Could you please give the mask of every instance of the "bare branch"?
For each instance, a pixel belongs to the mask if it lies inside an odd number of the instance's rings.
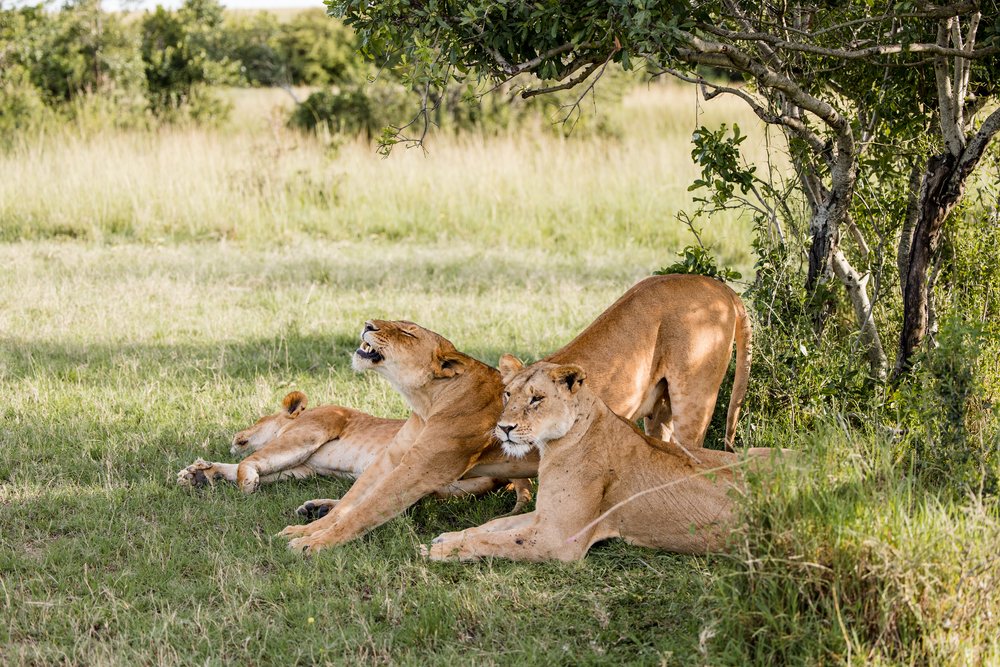
[[[571,105],[567,105],[569,109],[562,120],[563,123],[567,122],[572,116],[574,112],[578,111],[582,101],[594,88],[596,84],[603,76],[610,61],[615,53],[610,53],[601,66],[596,76],[591,80],[589,84]],[[590,74],[585,74],[582,78],[586,78]]]
[[[960,158],[952,180],[960,179],[964,182],[965,177],[975,168],[992,139],[1000,130],[1000,106],[984,120],[979,129],[969,140]]]
[[[954,156],[960,155],[964,147],[964,138],[957,124],[957,113],[955,96],[949,63],[945,57],[937,57],[934,64],[935,77],[938,97],[941,129],[947,151]],[[952,25],[957,19],[949,18],[939,21],[937,35],[938,44],[947,44]]]
[[[601,66],[601,62],[592,62],[580,75],[561,84],[532,90],[527,90],[521,93],[521,98],[526,99],[539,95],[572,88],[588,78],[597,68]]]
[[[699,29],[711,34],[733,41],[762,42],[769,44],[777,49],[802,52],[839,59],[851,60],[868,59],[876,56],[912,53],[928,53],[933,55],[953,57],[965,59],[981,59],[1000,53],[1000,46],[991,46],[976,50],[965,50],[961,48],[953,48],[946,45],[925,43],[879,45],[853,49],[836,49],[798,42],[788,41],[770,33],[752,32],[736,32],[711,24],[699,24]]]
[[[880,379],[884,379],[888,368],[888,362],[873,319],[873,306],[868,297],[867,286],[871,274],[860,275],[849,262],[841,249],[837,247],[832,254],[831,263],[835,273],[845,287],[855,312],[856,318],[859,324],[861,338],[863,343],[866,347],[870,366],[875,374]]]

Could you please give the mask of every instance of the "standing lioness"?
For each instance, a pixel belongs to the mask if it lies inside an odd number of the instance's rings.
[[[571,342],[543,360],[557,364],[574,364],[586,370],[592,388],[615,413],[630,419],[646,418],[646,432],[666,441],[672,436],[688,447],[701,447],[736,343],[736,367],[726,423],[725,446],[732,451],[737,420],[747,388],[751,355],[751,329],[744,305],[736,293],[720,281],[700,275],[674,274],[645,278],[630,289]]]
[[[536,510],[524,515],[493,520],[479,527],[439,536],[424,554],[435,560],[501,557],[516,560],[580,560],[595,542],[618,536],[633,544],[686,553],[703,553],[721,548],[735,514],[729,491],[734,481],[734,468],[742,463],[737,454],[699,448],[692,455],[674,443],[665,443],[639,432],[632,423],[613,413],[586,384],[587,375],[581,367],[540,362],[525,369],[514,359],[506,356],[501,367],[506,382],[505,407],[495,431],[509,453],[519,456],[536,449],[541,453]],[[750,450],[750,456],[770,455],[771,449]]]

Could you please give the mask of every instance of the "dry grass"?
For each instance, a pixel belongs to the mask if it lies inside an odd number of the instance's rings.
[[[354,241],[373,238],[428,243],[488,240],[493,245],[513,248],[554,247],[571,254],[595,247],[661,247],[665,262],[693,238],[674,216],[692,205],[687,188],[697,172],[690,161],[689,135],[698,122],[713,124],[736,116],[748,121],[745,110],[731,102],[706,106],[700,121],[695,116],[692,91],[674,86],[658,86],[630,94],[620,107],[602,111],[615,114],[621,135],[562,138],[547,130],[491,136],[438,134],[430,139],[427,152],[400,149],[384,160],[366,143],[350,140],[331,145],[286,129],[274,109],[286,104],[281,93],[248,90],[237,95],[240,123],[221,129],[186,129],[79,136],[68,132],[20,145],[0,157],[0,171],[9,176],[0,183],[0,239],[61,237],[142,242],[227,239],[258,245],[289,241],[303,236]],[[749,222],[724,214],[707,225],[705,240],[716,245],[723,261],[745,266]],[[764,163],[763,137],[758,131],[748,147],[748,159]]]

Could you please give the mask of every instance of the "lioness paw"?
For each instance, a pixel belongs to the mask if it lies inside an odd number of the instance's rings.
[[[288,545],[289,550],[295,553],[300,553],[307,556],[313,555],[321,550],[327,545],[316,537],[310,535],[291,540]]]
[[[210,484],[214,484],[215,476],[212,472],[214,465],[199,458],[192,464],[178,472],[177,477],[177,485],[195,488],[200,488]]]
[[[332,499],[315,499],[305,502],[296,509],[296,513],[300,516],[304,517],[306,521],[313,521],[327,515],[337,504],[340,500]]]
[[[304,525],[290,525],[285,527],[278,535],[284,537],[294,538],[304,536],[310,532],[308,523]]]
[[[454,543],[446,542],[435,542],[430,547],[424,555],[430,560],[435,561],[448,561],[461,559],[461,551],[460,546]]]

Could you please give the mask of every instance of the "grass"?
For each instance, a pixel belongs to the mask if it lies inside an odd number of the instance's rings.
[[[149,132],[61,131],[14,145],[0,161],[0,464],[0,664],[703,664],[995,664],[1000,658],[999,561],[990,553],[1000,538],[995,500],[974,495],[966,502],[920,487],[877,415],[847,415],[862,430],[842,430],[832,396],[820,431],[799,428],[777,409],[749,411],[740,422],[744,441],[799,449],[801,465],[751,488],[730,554],[708,558],[678,556],[609,542],[574,564],[430,564],[417,557],[416,547],[443,531],[480,524],[514,504],[504,493],[477,500],[425,501],[360,540],[303,561],[275,537],[301,501],[343,494],[346,482],[311,480],[270,485],[249,498],[226,486],[191,493],[174,485],[175,472],[198,457],[227,461],[230,434],[275,408],[288,389],[387,416],[403,416],[407,408],[384,381],[351,372],[347,364],[361,323],[369,317],[410,318],[447,335],[460,348],[491,364],[505,351],[533,360],[564,344],[634,281],[673,261],[692,236],[673,216],[691,205],[688,137],[696,125],[738,121],[749,134],[748,158],[767,169],[766,139],[737,104],[705,104],[698,118],[688,89],[656,86],[627,94],[602,133],[562,138],[549,130],[482,136],[435,136],[427,154],[400,150],[385,161],[354,141],[322,142],[289,132],[277,121],[283,93],[233,91],[234,125]],[[719,215],[703,231],[721,262],[751,275],[748,221]],[[783,351],[759,362],[750,384],[761,393]],[[721,438],[718,415],[709,440]]]
[[[696,172],[688,156],[690,135],[697,123],[716,124],[735,114],[749,124],[748,114],[733,103],[708,107],[697,122],[691,94],[681,88],[661,86],[631,94],[613,113],[621,134],[565,140],[552,131],[481,136],[436,136],[428,144],[429,153],[400,149],[388,160],[378,157],[369,145],[349,140],[325,144],[286,129],[277,116],[267,116],[263,108],[281,108],[285,101],[269,92],[248,91],[237,95],[235,126],[224,129],[187,128],[160,132],[56,133],[40,141],[24,141],[0,157],[0,240],[68,238],[102,242],[168,243],[225,239],[259,247],[306,237],[342,241],[380,240],[416,244],[457,242],[523,249],[545,247],[576,255],[594,247],[661,248],[665,261],[694,238],[674,217],[692,202],[687,189]],[[731,214],[714,219],[704,233],[725,263],[746,263],[750,222]],[[758,132],[748,158],[763,162],[763,139]]]
[[[305,390],[316,401],[338,401],[380,414],[402,415],[406,409],[384,381],[351,373],[347,363],[361,321],[372,316],[411,317],[449,335],[459,346],[492,363],[506,350],[531,358],[559,346],[643,272],[650,256],[593,252],[580,264],[543,250],[521,253],[449,245],[405,250],[397,245],[318,242],[252,251],[227,245],[96,246],[62,242],[30,242],[0,246],[4,285],[0,384],[6,396],[0,459],[0,603],[8,623],[0,629],[0,663],[63,662],[78,663],[325,662],[578,664],[611,660],[655,664],[671,653],[684,663],[698,656],[699,596],[709,581],[709,561],[607,544],[582,564],[540,566],[499,563],[465,566],[427,564],[416,556],[416,545],[447,529],[477,524],[508,509],[513,499],[500,495],[480,501],[428,501],[362,540],[308,562],[290,554],[274,534],[290,521],[293,508],[309,497],[340,495],[347,486],[331,480],[278,484],[246,498],[230,487],[191,494],[173,485],[173,473],[199,456],[227,460],[230,433],[273,408],[290,386]]]

